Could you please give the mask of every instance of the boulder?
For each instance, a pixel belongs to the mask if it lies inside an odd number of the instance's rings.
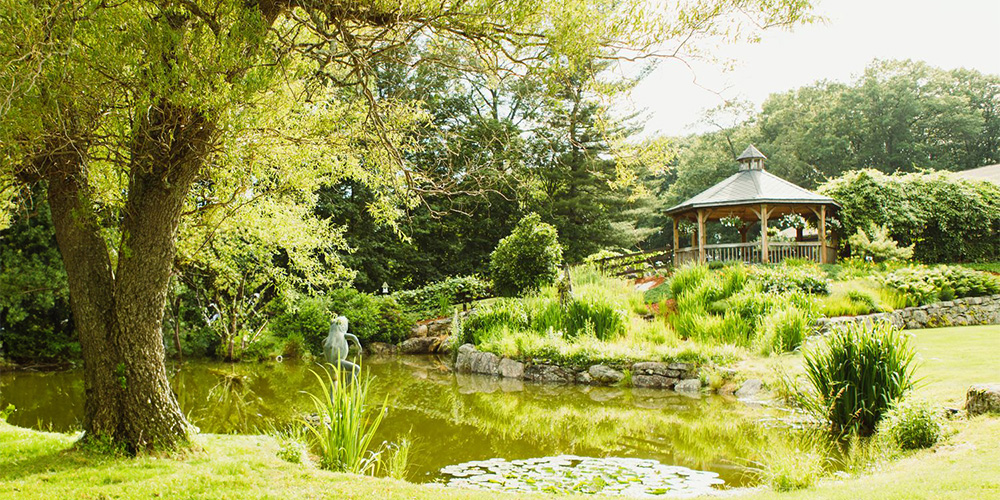
[[[424,337],[428,335],[428,328],[426,324],[417,324],[412,327],[409,337],[413,338],[416,337]]]
[[[539,365],[531,365],[526,367],[524,371],[524,379],[535,382],[550,383],[572,383],[575,379],[574,373],[556,365],[548,365],[543,364]]]
[[[699,393],[701,389],[701,383],[700,379],[696,378],[686,379],[679,382],[674,386],[674,391],[678,392],[691,393]]]
[[[589,385],[593,383],[593,379],[587,371],[583,371],[576,374],[576,381],[578,384]]]
[[[609,385],[618,384],[624,377],[624,373],[604,365],[594,365],[589,368],[587,372],[591,379],[598,384]]]
[[[682,374],[680,370],[671,369],[668,364],[659,362],[641,362],[633,364],[632,369],[633,375],[652,375],[670,378],[679,378]]]
[[[967,393],[966,406],[966,410],[969,416],[973,416],[988,413],[1000,413],[1000,383],[994,383],[992,384],[979,384],[971,386]]]
[[[370,355],[380,356],[396,354],[398,350],[397,346],[391,344],[380,342],[375,342],[368,345],[366,350]]]
[[[499,368],[500,362],[500,358],[496,355],[492,353],[476,351],[470,355],[470,368],[472,373],[476,373],[494,376],[499,376],[500,372]]]
[[[435,337],[415,337],[406,340],[400,345],[400,349],[403,353],[410,354],[422,354],[434,352],[437,347],[440,343],[440,339]]]
[[[758,379],[747,379],[742,385],[739,390],[735,391],[735,396],[740,399],[747,399],[755,397],[759,393],[760,393],[763,387],[763,382]]]
[[[638,388],[648,388],[669,389],[673,387],[676,383],[680,381],[678,378],[667,377],[662,375],[634,374],[632,377],[632,386]]]
[[[524,364],[520,362],[507,358],[502,358],[499,363],[498,368],[500,375],[506,378],[521,379],[524,375]]]
[[[472,354],[477,352],[475,348],[472,344],[464,344],[459,347],[455,365],[455,371],[459,373],[471,373],[471,358]]]

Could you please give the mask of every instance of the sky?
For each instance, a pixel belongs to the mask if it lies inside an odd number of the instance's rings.
[[[644,135],[682,135],[710,130],[710,126],[698,123],[706,110],[724,103],[726,99],[747,99],[758,107],[769,94],[794,89],[824,79],[849,83],[874,59],[919,59],[942,69],[967,68],[1000,75],[1000,0],[814,0],[815,13],[826,18],[825,22],[796,27],[793,31],[766,31],[760,43],[723,47],[716,55],[733,61],[733,67],[727,71],[718,63],[691,62],[691,68],[678,61],[665,60],[634,89],[627,103],[647,119]]]

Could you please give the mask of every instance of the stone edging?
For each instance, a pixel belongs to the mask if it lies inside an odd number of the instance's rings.
[[[898,327],[909,329],[931,328],[951,326],[985,325],[1000,324],[1000,294],[989,296],[964,298],[922,306],[905,308],[885,313],[879,313],[857,316],[845,316],[829,318],[820,318],[814,322],[818,333],[825,334],[838,327],[853,323],[870,322],[885,320]]]
[[[477,351],[472,344],[465,344],[459,348],[454,370],[459,373],[476,373],[491,376],[545,383],[567,384],[574,383],[592,385],[617,385],[626,377],[623,372],[601,364],[591,366],[583,371],[551,364],[524,363],[508,358],[502,358],[493,353]],[[672,389],[679,392],[700,392],[701,382],[695,365],[684,363],[639,362],[631,365],[632,387],[645,388]]]

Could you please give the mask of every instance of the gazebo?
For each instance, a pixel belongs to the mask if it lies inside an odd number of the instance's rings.
[[[699,194],[667,210],[673,221],[673,261],[676,266],[687,262],[730,261],[738,260],[750,263],[776,263],[787,258],[800,258],[822,263],[832,263],[835,259],[833,248],[828,244],[827,217],[839,206],[833,199],[809,191],[765,171],[764,164],[765,156],[751,144],[737,159],[740,164],[738,172]],[[815,241],[807,241],[800,231],[795,242],[768,241],[768,221],[788,214],[797,214],[814,223],[818,231]],[[706,244],[706,222],[737,218],[744,222],[740,243]],[[697,223],[697,231],[692,236],[691,247],[680,248],[679,224],[683,219]],[[747,242],[747,233],[751,223],[760,221],[760,241]]]

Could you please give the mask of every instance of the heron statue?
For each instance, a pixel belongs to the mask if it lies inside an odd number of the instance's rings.
[[[345,373],[349,384],[360,371],[359,365],[346,360],[349,350],[348,338],[357,346],[360,354],[362,350],[359,340],[355,335],[347,333],[348,327],[348,321],[346,317],[341,316],[332,317],[329,333],[323,343],[323,350],[325,361],[329,364],[337,367]]]

